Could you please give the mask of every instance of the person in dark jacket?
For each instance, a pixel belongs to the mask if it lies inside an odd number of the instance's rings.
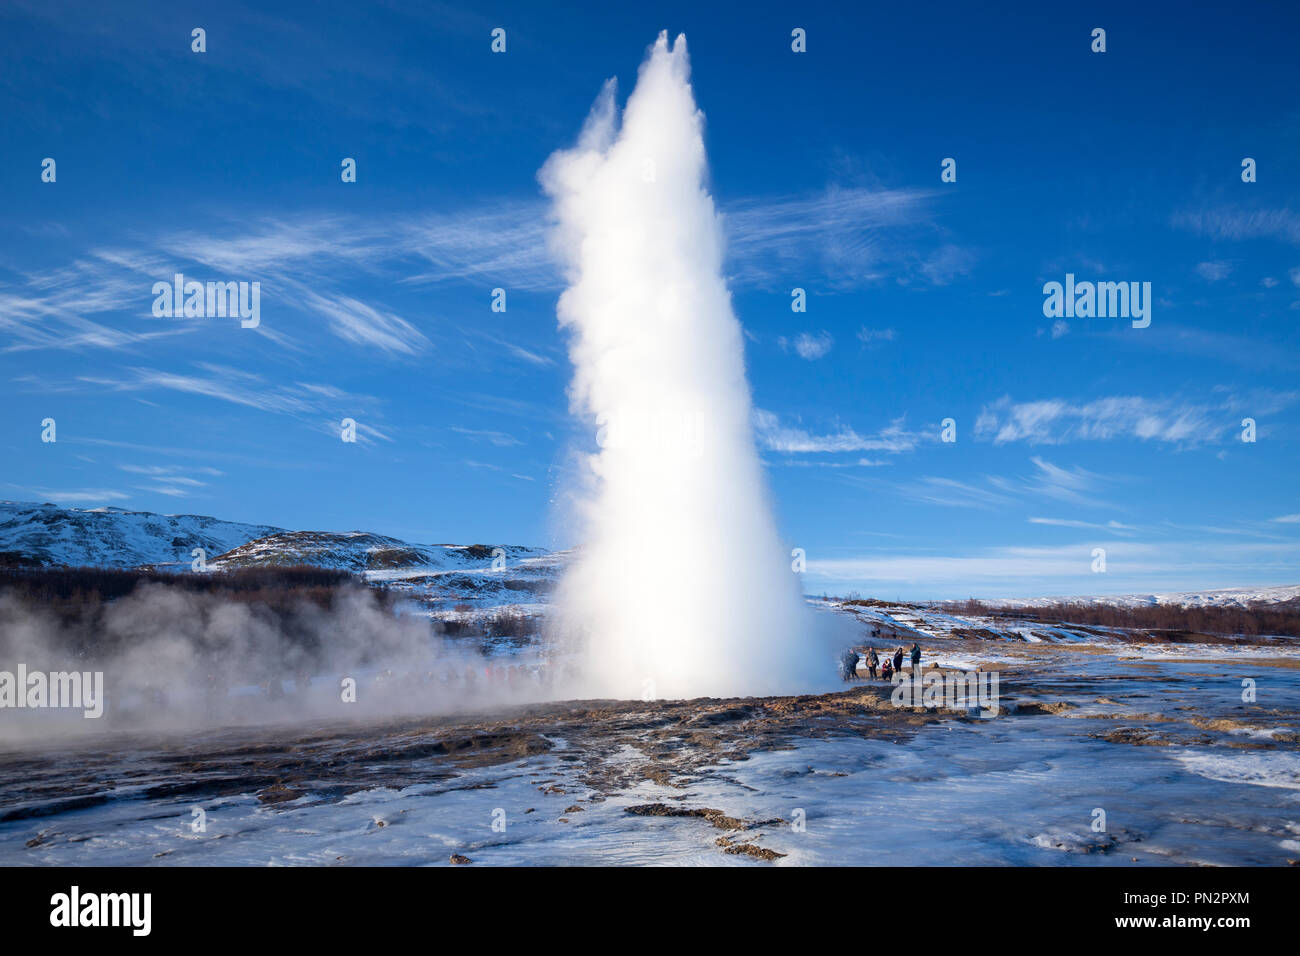
[[[920,677],[922,653],[918,643],[914,642],[911,651],[911,661],[913,677]]]
[[[902,664],[904,659],[904,649],[901,645],[897,648],[893,658],[893,668],[896,673],[901,671]]]
[[[842,656],[841,661],[841,675],[844,681],[849,681],[857,679],[857,670],[859,659],[858,653],[854,650],[846,650]]]
[[[871,647],[867,656],[867,665],[870,676],[872,680],[876,680],[879,663],[879,657],[874,647]]]

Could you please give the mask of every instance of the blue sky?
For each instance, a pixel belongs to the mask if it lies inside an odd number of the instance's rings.
[[[728,234],[730,282],[745,338],[761,445],[784,537],[808,553],[807,591],[911,597],[1093,593],[1297,583],[1300,324],[1300,66],[1295,5],[1024,4],[1012,13],[972,5],[706,4],[601,5],[279,4],[68,4],[9,0],[0,13],[0,370],[4,377],[0,498],[203,514],[293,528],[379,531],[418,541],[573,544],[556,517],[575,449],[590,437],[567,413],[568,356],[553,313],[562,282],[546,248],[546,209],[535,174],[552,150],[571,145],[604,79],[617,75],[623,97],[658,30],[687,33],[718,205]],[[237,320],[154,317],[152,286],[178,272],[202,281],[260,281],[261,326],[244,330]],[[1072,273],[1082,280],[1151,282],[1151,327],[1116,318],[1045,319],[1042,286]],[[342,418],[358,421],[358,442],[339,441]],[[340,182],[342,158],[357,159],[357,182]],[[192,28],[206,29],[207,53],[190,52]],[[792,28],[807,30],[807,53],[790,51]],[[1107,30],[1107,52],[1090,52],[1092,28]],[[943,158],[957,159],[957,182],[940,182]],[[807,312],[791,312],[792,288],[807,289]],[[490,52],[493,28],[507,29],[506,53]],[[1241,182],[1242,158],[1257,160],[1257,182]],[[45,417],[57,420],[57,443],[40,442]],[[56,159],[57,181],[41,182],[42,158]],[[1243,417],[1257,421],[1257,441],[1241,442]],[[491,311],[491,289],[506,289],[506,312]],[[940,441],[942,419],[956,420],[957,441]],[[1106,573],[1092,572],[1095,547],[1107,549]]]

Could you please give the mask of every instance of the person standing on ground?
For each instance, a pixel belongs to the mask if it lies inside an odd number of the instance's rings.
[[[918,642],[914,642],[911,652],[912,675],[914,679],[920,677],[920,668],[922,653]]]
[[[854,650],[846,650],[841,659],[841,671],[842,679],[846,681],[851,681],[857,679],[857,670],[859,659],[858,653]]]
[[[874,647],[871,647],[867,656],[867,664],[869,673],[872,680],[877,680],[877,671],[879,664],[879,657]]]
[[[899,644],[893,657],[893,669],[895,673],[901,673],[901,669],[904,658],[904,648]]]

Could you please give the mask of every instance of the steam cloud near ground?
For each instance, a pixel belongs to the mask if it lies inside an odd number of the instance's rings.
[[[781,693],[825,687],[831,655],[803,602],[788,547],[778,537],[753,434],[741,332],[723,276],[723,234],[707,182],[702,116],[693,97],[684,35],[671,46],[664,32],[650,50],[620,119],[613,80],[607,81],[573,149],[553,154],[539,176],[554,205],[556,250],[567,266],[569,284],[557,307],[575,369],[570,395],[572,412],[596,426],[599,451],[586,457],[575,516],[583,544],[561,583],[555,627],[557,639],[578,641],[585,649],[584,670],[593,696],[654,697]]]
[[[0,711],[0,743],[15,744],[59,734],[92,734],[109,729],[180,730],[248,723],[296,723],[452,712],[552,697],[556,675],[528,650],[505,661],[484,658],[475,641],[461,642],[443,636],[428,616],[389,602],[377,592],[360,584],[336,589],[325,605],[301,598],[281,608],[161,583],[142,583],[126,596],[103,604],[88,604],[82,614],[71,619],[8,593],[0,594],[0,669],[15,674],[20,663],[30,672],[103,671],[104,717],[87,719],[80,708],[63,710],[10,708]],[[355,701],[344,701],[344,677],[356,681]]]

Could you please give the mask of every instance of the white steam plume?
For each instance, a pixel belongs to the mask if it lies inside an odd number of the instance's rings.
[[[444,636],[419,607],[389,606],[367,587],[352,584],[338,588],[326,607],[305,599],[294,600],[278,613],[257,600],[236,600],[227,594],[189,591],[178,584],[141,583],[130,594],[100,605],[96,596],[71,615],[0,588],[0,750],[48,743],[56,737],[98,736],[118,731],[180,733],[233,726],[358,721],[397,716],[478,712],[562,695],[562,670],[528,652],[485,658],[476,639],[463,641]],[[102,716],[85,720],[83,707],[52,708],[15,705],[15,695],[30,700],[29,687],[14,685],[20,666],[28,673],[102,673]],[[354,681],[355,695],[341,694],[344,678]]]
[[[571,333],[570,354],[576,370],[569,397],[573,411],[598,427],[599,451],[588,457],[579,509],[583,545],[560,585],[556,624],[560,637],[578,635],[586,642],[587,691],[603,696],[660,698],[792,692],[824,683],[828,658],[812,643],[812,618],[803,605],[787,549],[777,536],[752,430],[750,393],[745,375],[741,332],[723,276],[722,228],[706,183],[703,119],[694,102],[684,35],[671,48],[664,32],[650,50],[619,123],[613,79],[606,83],[574,149],[555,153],[540,172],[541,183],[554,202],[555,244],[568,269],[569,286],[558,302],[559,324]]]

